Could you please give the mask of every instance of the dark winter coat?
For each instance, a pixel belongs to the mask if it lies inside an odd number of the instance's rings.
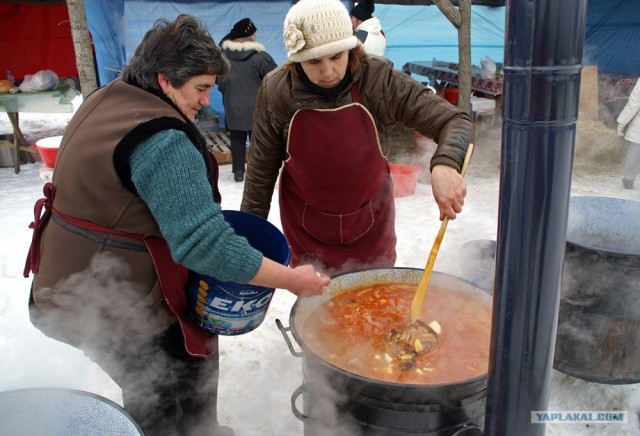
[[[447,165],[460,171],[469,144],[473,139],[469,136],[473,130],[472,121],[467,113],[434,94],[428,89],[405,73],[394,69],[391,62],[385,58],[364,56],[361,60],[361,65],[353,76],[353,82],[358,83],[361,103],[371,113],[377,129],[383,154],[387,156],[392,146],[387,136],[398,122],[432,139],[439,145],[431,161],[431,168],[440,164]],[[351,87],[342,91],[329,101],[311,91],[305,81],[289,69],[280,67],[265,78],[258,94],[250,155],[248,163],[248,175],[245,185],[241,209],[267,218],[274,187],[284,160],[288,158],[286,150],[290,123],[295,112],[302,109],[332,109],[352,103]],[[360,161],[353,165],[362,165]]]
[[[256,95],[262,80],[267,73],[276,68],[276,64],[272,57],[265,51],[265,46],[257,42],[241,42],[226,40],[221,45],[227,58],[231,64],[231,71],[217,82],[223,97],[227,130],[236,130],[247,131],[251,130],[253,114],[256,101]]]

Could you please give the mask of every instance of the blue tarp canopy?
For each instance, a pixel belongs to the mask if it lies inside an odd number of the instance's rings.
[[[278,63],[282,62],[286,57],[282,40],[282,25],[285,16],[291,5],[290,1],[150,1],[112,0],[107,2],[86,2],[86,8],[88,24],[94,41],[99,84],[104,85],[117,77],[122,68],[130,60],[143,37],[157,19],[162,18],[172,20],[181,13],[191,14],[198,17],[204,22],[217,43],[227,34],[235,22],[245,17],[250,17],[258,29],[258,40],[265,45],[266,49]],[[224,112],[221,94],[215,89],[211,94],[211,107],[220,114],[222,121]]]
[[[588,13],[586,27],[583,61],[584,65],[597,65],[599,71],[626,76],[636,77],[640,76],[640,0],[590,0],[588,4]]]
[[[99,83],[103,85],[114,79],[132,55],[144,34],[158,18],[174,19],[180,12],[197,16],[206,24],[215,40],[219,41],[240,18],[251,17],[258,29],[258,41],[262,42],[278,64],[287,59],[281,35],[284,18],[292,2],[280,1],[150,0],[113,0],[101,2],[93,1],[85,3],[89,27],[94,40]],[[378,4],[373,15],[381,20],[387,39],[386,55],[399,69],[408,61],[435,59],[458,63],[457,32],[436,6]],[[640,0],[591,0],[589,4],[584,56],[584,64],[598,65],[599,71],[632,76],[640,76]],[[481,57],[489,56],[497,62],[503,62],[505,23],[505,7],[472,6],[471,50],[472,63],[479,66]],[[217,112],[223,112],[221,96],[214,91],[211,105]],[[352,1],[343,1],[347,8],[351,9]]]
[[[99,82],[104,84],[112,80],[131,57],[145,33],[158,18],[174,19],[180,12],[197,16],[207,25],[212,36],[218,41],[227,33],[235,22],[244,17],[252,18],[259,30],[258,39],[279,64],[287,59],[282,39],[282,29],[284,18],[292,1],[173,1],[115,0],[108,2],[87,2],[86,7],[90,30],[93,35],[99,72]],[[457,31],[435,6],[425,6],[377,5],[374,15],[381,20],[388,41],[386,54],[399,68],[409,61],[439,59],[458,62]],[[504,32],[504,8],[474,6],[472,13],[472,60],[477,64],[482,56],[488,55],[498,61],[502,61]],[[352,2],[344,1],[345,6],[350,9]]]
[[[287,59],[282,39],[282,30],[284,19],[293,2],[288,1],[177,1],[113,0],[108,2],[86,2],[86,8],[89,27],[94,40],[99,84],[104,85],[118,76],[118,72],[130,59],[145,33],[158,18],[174,19],[180,12],[197,16],[205,23],[216,42],[226,35],[236,21],[249,16],[258,28],[258,41],[264,44],[267,50],[279,65]],[[407,61],[441,59],[458,62],[457,32],[436,6],[417,6],[377,5],[374,15],[382,21],[387,40],[387,56],[400,69]],[[481,57],[488,55],[498,61],[502,61],[504,26],[504,8],[474,6],[472,21],[472,59],[478,66]],[[223,113],[221,94],[213,91],[211,105],[218,113]],[[344,1],[345,6],[350,10],[352,2]]]
[[[134,0],[114,0],[107,2],[86,2],[87,19],[94,41],[101,85],[107,83],[118,75],[115,70],[120,70],[131,58],[144,35],[159,18],[173,19],[180,14],[185,13],[199,17],[207,27],[216,41],[220,41],[228,32],[235,22],[245,17],[251,17],[259,30],[258,38],[265,46],[274,59],[283,60],[285,55],[282,40],[282,25],[285,16],[291,5],[290,1],[159,1]]]

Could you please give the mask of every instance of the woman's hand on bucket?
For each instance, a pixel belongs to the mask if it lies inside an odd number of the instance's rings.
[[[256,275],[249,283],[251,284],[273,288],[285,289],[300,297],[305,297],[322,294],[324,288],[330,284],[330,278],[325,274],[317,272],[313,265],[302,265],[295,268],[288,267],[263,257],[262,264]]]

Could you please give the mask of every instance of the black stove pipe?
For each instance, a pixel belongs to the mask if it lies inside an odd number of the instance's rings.
[[[588,0],[506,0],[506,11],[501,172],[492,335],[484,435],[507,436],[545,435],[546,425],[532,423],[532,412],[547,410],[556,331],[565,243],[576,125],[579,101],[580,75]]]

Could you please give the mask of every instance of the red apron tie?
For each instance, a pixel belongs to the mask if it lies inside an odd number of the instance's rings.
[[[55,187],[51,182],[44,185],[45,198],[39,199],[36,203],[34,210],[34,221],[29,225],[34,231],[24,271],[24,278],[28,277],[30,272],[37,273],[39,268],[40,254],[40,242],[43,230],[53,213],[65,221],[79,228],[96,232],[116,235],[143,241],[152,260],[163,296],[172,314],[177,318],[183,334],[185,350],[192,356],[202,358],[212,355],[215,351],[210,340],[214,335],[194,323],[188,316],[185,289],[189,274],[189,270],[183,266],[173,261],[168,244],[162,237],[125,232],[115,229],[110,229],[88,221],[62,214],[53,207],[53,201],[55,194]]]
[[[29,249],[23,274],[25,278],[29,277],[30,272],[37,273],[39,268],[40,254],[40,242],[43,231],[50,218],[53,201],[55,194],[55,186],[49,182],[44,185],[43,190],[45,197],[36,201],[34,208],[34,220],[29,226],[33,231],[32,241]]]

